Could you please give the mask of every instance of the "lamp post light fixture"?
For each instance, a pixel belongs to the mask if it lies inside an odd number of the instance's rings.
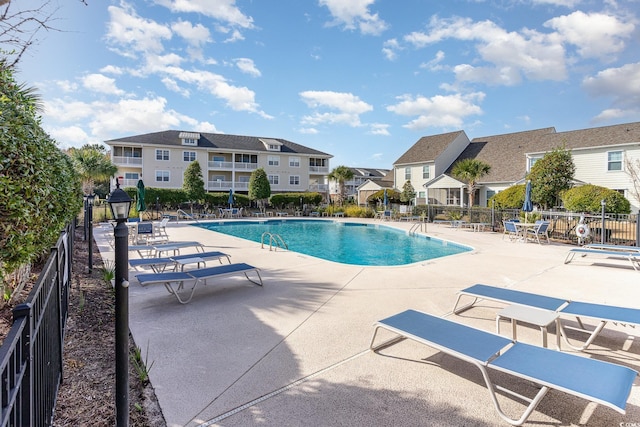
[[[93,207],[95,196],[95,194],[91,194],[86,197],[87,205],[87,215],[88,219],[87,223],[88,235],[88,271],[91,275],[93,268],[93,231],[92,227],[93,223]]]
[[[121,189],[118,181],[116,178],[116,189],[109,195],[109,204],[113,217],[117,223],[114,229],[115,271],[115,344],[116,376],[116,394],[115,398],[116,414],[116,427],[128,427],[129,417],[129,373],[128,350],[129,341],[128,312],[128,228],[125,222],[127,221],[132,200],[126,192]]]
[[[605,244],[605,213],[606,203],[605,199],[601,199],[601,213],[602,219],[601,232],[602,230],[601,237],[601,244]]]

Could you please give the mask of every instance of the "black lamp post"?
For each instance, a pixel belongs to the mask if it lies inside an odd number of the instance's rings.
[[[117,223],[114,229],[115,269],[115,348],[116,370],[116,395],[115,399],[116,411],[116,427],[128,427],[129,417],[129,381],[128,348],[129,341],[128,336],[129,331],[128,320],[128,228],[125,222],[127,221],[132,200],[125,191],[119,188],[119,183],[116,178],[116,189],[110,194],[109,203],[112,214]]]
[[[93,215],[93,206],[94,202],[95,194],[91,194],[86,197],[87,203],[87,215],[88,219],[87,223],[88,233],[88,270],[89,274],[92,273],[93,265],[93,233],[92,229]]]
[[[87,195],[83,195],[83,211],[84,215],[83,222],[83,241],[87,241],[87,229],[88,209],[88,202]]]

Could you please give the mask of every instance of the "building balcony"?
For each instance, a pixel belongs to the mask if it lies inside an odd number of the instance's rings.
[[[132,166],[142,166],[142,158],[140,157],[117,156],[116,156],[113,157],[113,162],[115,165]]]
[[[329,189],[329,185],[327,184],[311,184],[313,185],[309,185],[308,191],[317,192],[327,192]]]
[[[327,167],[313,166],[309,166],[309,173],[312,174],[325,174],[329,173],[329,168]]]
[[[228,191],[233,188],[235,192],[236,191],[248,191],[248,182],[243,182],[235,181],[237,182],[229,181],[208,181],[207,186],[207,191]]]
[[[252,171],[258,169],[258,164],[256,163],[229,162],[226,161],[208,161],[208,170],[227,170],[248,171]]]

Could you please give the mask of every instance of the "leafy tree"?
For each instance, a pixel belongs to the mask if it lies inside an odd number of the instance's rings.
[[[532,201],[547,209],[551,207],[559,205],[561,192],[570,189],[575,172],[575,168],[570,151],[564,148],[556,148],[534,163],[527,178],[531,180],[532,194]]]
[[[630,203],[623,195],[616,191],[603,187],[589,184],[572,188],[563,192],[562,197],[563,204],[565,208],[571,211],[578,212],[601,213],[601,201],[605,200],[607,213],[617,213],[626,214],[630,213]]]
[[[337,182],[338,186],[338,201],[340,205],[342,205],[346,196],[345,182],[352,180],[354,175],[352,170],[346,166],[338,166],[331,171],[328,176],[329,179]]]
[[[271,189],[269,181],[266,173],[263,168],[258,168],[252,172],[249,182],[248,189],[248,195],[250,200],[256,200],[262,210],[264,201],[271,196]]]
[[[384,193],[385,189],[380,189],[367,197],[366,201],[370,204],[382,203],[384,199]],[[387,193],[387,198],[390,203],[399,203],[401,200],[401,193],[394,189],[386,189]]]
[[[82,181],[82,188],[83,194],[94,194],[95,181],[103,181],[108,180],[117,173],[118,167],[112,163],[104,146],[97,144],[92,145],[87,144],[80,148],[70,148],[68,152],[73,162],[74,166]]]
[[[400,200],[404,203],[410,202],[415,199],[416,195],[416,192],[410,181],[411,180],[407,180],[403,186],[403,189],[400,196]]]
[[[192,161],[184,173],[183,189],[189,199],[192,213],[193,213],[193,203],[204,199],[206,194],[205,185],[203,178],[202,170],[199,161]]]
[[[454,164],[452,170],[452,175],[456,178],[461,180],[466,183],[467,190],[469,195],[469,211],[474,203],[474,195],[475,191],[478,187],[478,180],[488,174],[491,169],[490,165],[480,160],[471,158],[467,158],[459,161]]]
[[[74,169],[70,158],[61,151],[41,127],[38,112],[38,99],[30,89],[16,83],[13,76],[13,70],[0,60],[0,278],[5,296],[9,287],[4,281],[7,274],[16,271],[22,266],[29,264],[48,251],[55,243],[61,231],[80,211],[82,201],[79,178]]]

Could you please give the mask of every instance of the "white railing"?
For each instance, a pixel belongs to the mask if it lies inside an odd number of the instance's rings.
[[[208,168],[211,169],[231,169],[233,168],[233,164],[232,162],[222,161],[209,161],[208,164]]]
[[[248,190],[248,182],[242,182],[236,181],[238,182],[226,181],[209,181],[207,186],[208,190],[222,190],[227,191],[232,188],[235,190]]]
[[[142,165],[142,158],[140,157],[115,156],[114,156],[113,159],[113,163],[117,165]]]
[[[320,192],[326,192],[329,190],[329,186],[326,184],[318,184],[314,185],[309,185],[309,191]]]
[[[327,173],[329,172],[329,168],[328,167],[310,166],[309,165],[309,169],[310,173]]]
[[[248,163],[236,162],[235,161],[234,166],[236,170],[256,170],[258,167],[257,163]]]

